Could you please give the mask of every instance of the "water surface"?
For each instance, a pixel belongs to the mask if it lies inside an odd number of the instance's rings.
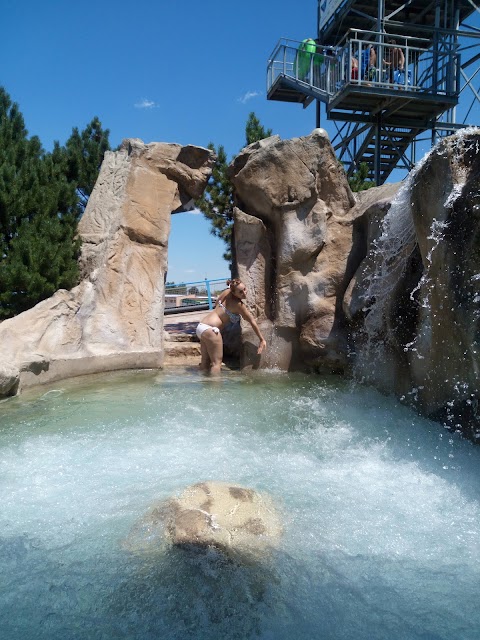
[[[480,585],[480,449],[374,391],[339,379],[268,373],[250,377],[228,371],[216,382],[193,371],[178,370],[156,374],[145,372],[115,374],[59,384],[0,403],[0,636],[8,640],[175,639],[240,639],[471,640],[478,638]],[[156,553],[131,553],[121,544],[152,503],[181,492],[186,485],[205,480],[229,481],[267,492],[275,499],[285,525],[280,547],[256,564],[244,566],[229,562],[214,552],[188,553],[159,544]]]

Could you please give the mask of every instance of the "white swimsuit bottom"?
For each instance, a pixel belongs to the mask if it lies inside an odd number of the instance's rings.
[[[219,334],[221,332],[220,331],[217,327],[213,327],[207,324],[200,322],[197,326],[196,331],[196,335],[200,340],[202,333],[208,329],[212,329],[215,334]]]

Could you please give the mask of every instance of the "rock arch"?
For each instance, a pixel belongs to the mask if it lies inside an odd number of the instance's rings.
[[[206,148],[163,143],[144,144],[140,139],[126,139],[117,152],[106,152],[98,179],[78,228],[82,243],[80,284],[70,291],[60,290],[31,309],[0,324],[0,395],[13,395],[21,387],[89,373],[128,368],[156,368],[163,365],[163,331],[164,285],[171,214],[191,209],[194,201],[202,194],[210,175],[215,155]]]

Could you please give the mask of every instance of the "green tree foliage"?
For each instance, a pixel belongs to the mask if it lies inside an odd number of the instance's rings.
[[[228,170],[229,162],[223,145],[216,147],[212,142],[207,147],[216,153],[217,159],[213,169],[211,177],[203,195],[197,202],[197,206],[211,223],[211,233],[225,242],[227,248],[222,257],[229,263],[231,269],[233,241],[233,214],[234,208],[233,187],[228,177]],[[245,132],[247,145],[272,135],[271,129],[265,130],[253,111],[251,112],[246,123]]]
[[[264,129],[259,120],[256,116],[254,112],[250,112],[246,125],[245,134],[246,132],[246,144],[248,145],[271,136],[273,131],[270,129]]]
[[[78,128],[73,128],[72,133],[65,146],[66,168],[67,180],[76,184],[80,213],[83,213],[94,186],[104,157],[105,151],[110,150],[108,129],[103,130],[99,117],[94,117],[84,130],[79,132]]]
[[[211,233],[225,242],[227,249],[223,255],[224,259],[229,262],[232,260],[231,248],[232,242],[233,216],[234,205],[233,198],[233,187],[227,175],[228,164],[227,155],[222,144],[216,149],[214,143],[209,143],[208,148],[215,152],[217,157],[216,161],[213,167],[212,173],[204,193],[197,203],[198,208],[202,211],[204,215],[211,223]]]
[[[354,173],[352,177],[348,179],[349,184],[352,191],[357,192],[370,189],[370,188],[375,186],[374,182],[367,179],[368,178],[369,170],[368,163],[362,162],[359,166],[358,170]]]
[[[31,221],[23,220],[20,224],[18,232],[10,244],[8,256],[0,268],[0,315],[7,318],[30,308],[42,300],[52,295],[60,288],[71,288],[78,280],[78,268],[77,261],[79,242],[74,237],[74,226],[63,220],[50,216],[40,214],[35,216]]]
[[[12,102],[4,89],[0,87],[0,318],[10,317],[27,309],[51,295],[59,288],[71,288],[78,280],[78,264],[79,241],[75,237],[78,216],[83,210],[85,200],[91,192],[97,175],[106,141],[108,147],[108,131],[103,132],[97,118],[80,134],[74,129],[67,149],[55,143],[51,154],[44,151],[37,136],[29,137],[18,105]]]

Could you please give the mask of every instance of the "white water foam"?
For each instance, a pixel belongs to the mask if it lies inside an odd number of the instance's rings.
[[[474,640],[480,617],[468,604],[479,596],[480,551],[479,450],[371,390],[353,388],[335,379],[324,381],[299,375],[245,377],[225,374],[215,382],[195,373],[115,378],[79,389],[62,384],[62,394],[50,393],[30,402],[19,399],[3,405],[0,438],[0,540],[0,628],[9,640],[76,638],[319,638],[431,638]],[[274,496],[285,524],[281,547],[257,566],[243,567],[225,562],[219,554],[187,554],[161,547],[153,554],[133,556],[123,550],[121,542],[150,505],[182,490],[186,485],[207,479],[237,482]]]

